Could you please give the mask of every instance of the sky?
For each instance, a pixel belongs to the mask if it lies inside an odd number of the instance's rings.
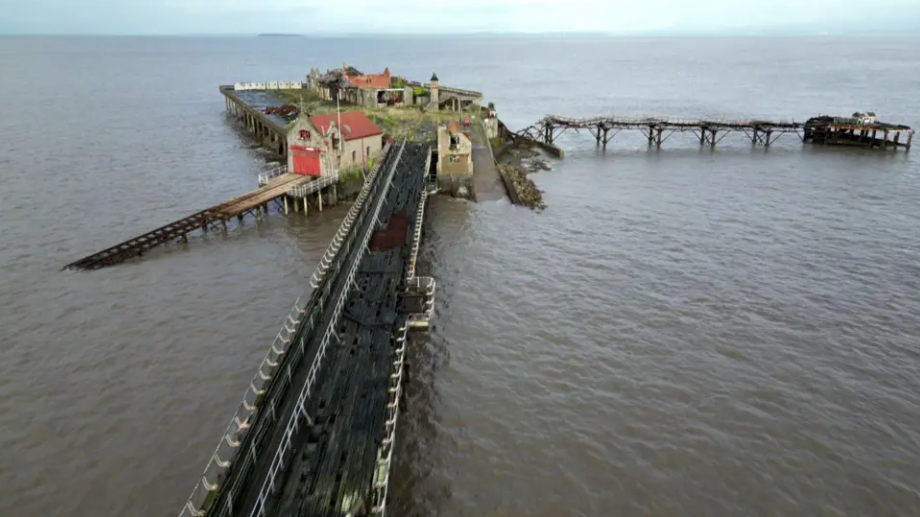
[[[423,33],[514,32],[536,33],[559,32],[599,32],[619,34],[667,33],[671,32],[736,33],[740,31],[821,33],[898,31],[920,33],[920,0],[777,0],[761,1],[739,0],[0,0],[0,34],[234,34],[289,33],[325,35],[347,33]]]

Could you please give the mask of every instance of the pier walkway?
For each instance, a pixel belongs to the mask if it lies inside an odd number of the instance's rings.
[[[226,228],[226,222],[235,217],[241,220],[246,214],[263,210],[267,211],[267,202],[295,193],[299,198],[325,187],[334,186],[336,177],[330,182],[330,177],[317,178],[286,173],[264,178],[264,184],[255,190],[193,214],[66,265],[63,269],[90,270],[111,266],[141,255],[154,247],[177,240],[187,242],[188,234],[198,230],[206,232],[215,227]]]
[[[435,280],[416,276],[415,269],[427,196],[424,179],[432,156],[429,147],[404,142],[387,146],[383,160],[373,167],[362,190],[309,281],[313,291],[293,306],[186,505],[179,517],[224,516],[229,517],[383,515],[404,375],[407,337],[411,329],[426,329],[432,313]]]
[[[599,145],[604,147],[622,130],[635,130],[641,132],[648,140],[649,144],[660,148],[663,142],[674,133],[691,132],[698,138],[700,145],[708,145],[713,148],[727,135],[733,133],[742,133],[754,144],[768,147],[784,134],[795,134],[802,142],[884,149],[910,148],[914,131],[908,126],[881,122],[861,123],[852,118],[823,116],[813,117],[804,122],[759,120],[676,119],[653,117],[620,117],[614,116],[583,118],[578,119],[553,115],[548,115],[516,134],[549,145],[554,145],[555,139],[568,130],[588,130]]]

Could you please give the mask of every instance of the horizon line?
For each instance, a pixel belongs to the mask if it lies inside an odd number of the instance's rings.
[[[717,30],[670,30],[666,29],[641,31],[495,31],[486,30],[457,32],[345,32],[303,33],[279,31],[275,32],[232,32],[142,33],[34,33],[0,32],[0,37],[217,37],[285,37],[313,39],[393,38],[436,38],[493,36],[506,37],[650,37],[694,36],[699,37],[745,37],[758,36],[791,37],[852,36],[911,36],[920,38],[920,32],[912,29],[874,30],[862,29],[829,31],[825,30],[807,30],[795,28],[772,28],[740,27],[735,29]]]

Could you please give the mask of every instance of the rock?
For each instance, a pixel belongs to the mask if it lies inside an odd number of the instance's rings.
[[[518,200],[520,204],[533,209],[544,209],[545,205],[542,198],[542,192],[536,188],[534,182],[527,177],[521,167],[517,166],[513,166],[499,165],[500,169],[505,176],[509,179],[517,195]]]

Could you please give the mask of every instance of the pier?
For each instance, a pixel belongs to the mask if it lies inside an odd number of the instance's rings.
[[[252,89],[247,87],[246,83],[241,83],[237,85],[222,85],[218,89],[225,98],[225,106],[228,113],[240,120],[249,132],[257,139],[259,143],[279,156],[286,157],[288,152],[287,137],[286,129],[288,121],[280,115],[265,113],[266,108],[281,108],[285,103],[271,94],[270,89]],[[268,84],[275,89],[302,89],[302,83],[296,82],[273,82]]]
[[[307,200],[312,195],[316,195],[316,201],[321,211],[323,191],[330,193],[328,203],[335,203],[334,195],[337,176],[333,175],[317,178],[284,172],[279,168],[260,177],[260,187],[248,193],[203,210],[130,239],[66,265],[63,269],[92,270],[115,265],[135,257],[139,257],[152,248],[172,242],[188,242],[188,235],[196,231],[207,232],[213,229],[227,230],[227,222],[235,218],[242,221],[245,215],[252,214],[259,220],[263,213],[268,213],[268,206],[271,201],[279,201],[281,209],[288,213],[290,198],[295,212],[301,205],[307,211]]]
[[[797,136],[803,142],[827,145],[846,145],[865,148],[909,150],[914,132],[909,126],[877,122],[873,116],[868,120],[857,117],[858,113],[851,117],[818,116],[808,119],[804,122],[761,120],[757,119],[739,120],[676,119],[648,117],[597,117],[576,119],[554,115],[547,115],[536,123],[515,133],[519,136],[553,147],[557,138],[568,130],[587,130],[595,138],[597,145],[606,148],[608,143],[620,132],[626,130],[639,131],[647,140],[649,145],[658,148],[673,134],[689,132],[696,136],[700,145],[715,148],[717,143],[730,134],[743,134],[754,145],[769,147],[783,135],[790,134]]]
[[[429,184],[426,177],[431,164],[431,149],[424,145],[402,142],[386,147],[382,161],[371,170],[360,193],[310,279],[311,292],[294,304],[192,493],[179,517],[298,515],[384,515],[386,504],[387,488],[407,364],[404,357],[411,332],[429,328],[436,285],[433,278],[416,276],[416,265]]]

